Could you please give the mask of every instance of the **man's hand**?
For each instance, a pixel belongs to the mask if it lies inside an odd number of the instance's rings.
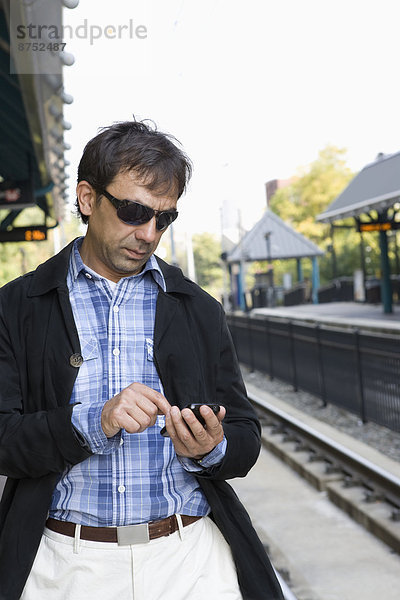
[[[190,409],[184,409],[181,411],[174,405],[166,416],[166,428],[175,448],[176,454],[182,456],[197,459],[201,458],[208,453],[223,440],[224,434],[223,428],[221,423],[226,413],[225,408],[221,406],[219,413],[216,416],[209,406],[201,405],[200,412],[206,423],[206,428],[201,424]]]
[[[169,413],[171,406],[162,394],[143,384],[136,382],[131,384],[115,396],[106,402],[103,408],[101,418],[101,425],[105,435],[109,438],[117,434],[121,429],[125,429],[129,433],[138,433],[155,424],[156,420],[158,414],[165,414]]]

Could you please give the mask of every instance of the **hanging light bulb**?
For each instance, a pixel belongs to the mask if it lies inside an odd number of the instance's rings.
[[[62,0],[63,5],[67,8],[72,9],[76,8],[78,6],[79,2],[79,0]]]

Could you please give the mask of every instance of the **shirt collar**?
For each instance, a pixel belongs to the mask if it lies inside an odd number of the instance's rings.
[[[83,236],[75,240],[73,246],[70,259],[70,271],[73,281],[75,282],[81,272],[87,277],[88,275],[95,280],[106,279],[98,274],[83,263],[79,250],[83,240]],[[164,276],[160,267],[154,255],[151,255],[143,269],[139,274],[128,277],[123,279],[132,279],[134,278],[143,277],[145,273],[149,272],[160,288],[165,292],[166,290],[166,284]]]

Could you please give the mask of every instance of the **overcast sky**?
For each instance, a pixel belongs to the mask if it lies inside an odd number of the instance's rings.
[[[265,182],[269,179],[290,177],[298,168],[316,159],[319,151],[329,143],[348,149],[348,164],[354,170],[359,170],[380,152],[400,152],[399,97],[399,0],[205,0],[81,0],[77,9],[64,11],[64,23],[77,27],[86,23],[88,34],[86,39],[65,36],[66,50],[75,55],[75,65],[64,69],[65,90],[74,96],[74,104],[65,107],[65,116],[74,126],[65,139],[74,146],[67,156],[71,163],[71,186],[75,184],[77,163],[85,143],[99,127],[132,117],[153,119],[161,129],[174,134],[182,143],[195,165],[194,177],[186,198],[180,201],[180,218],[175,226],[177,230],[220,232],[220,207],[224,206],[223,219],[225,228],[236,226],[238,207],[242,210],[244,224],[249,228],[259,219],[265,206]],[[90,25],[104,29],[101,38],[90,41]],[[128,37],[140,25],[139,36]],[[108,37],[103,33],[108,24]]]

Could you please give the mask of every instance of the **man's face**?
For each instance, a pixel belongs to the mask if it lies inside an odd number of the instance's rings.
[[[92,187],[86,182],[80,181],[77,187],[77,195],[82,213],[89,216],[89,223],[87,232],[81,247],[81,255],[85,264],[101,275],[113,281],[119,281],[120,278],[140,273],[148,259],[155,251],[164,231],[157,231],[155,216],[148,222],[141,225],[127,225],[118,218],[116,209],[106,197],[101,197],[100,204],[96,200],[96,194]],[[147,190],[135,176],[133,171],[119,173],[115,178],[112,183],[108,185],[106,191],[116,198],[121,200],[126,199],[143,204],[158,211],[176,209],[177,195],[174,191],[167,195],[158,195],[154,192]]]

